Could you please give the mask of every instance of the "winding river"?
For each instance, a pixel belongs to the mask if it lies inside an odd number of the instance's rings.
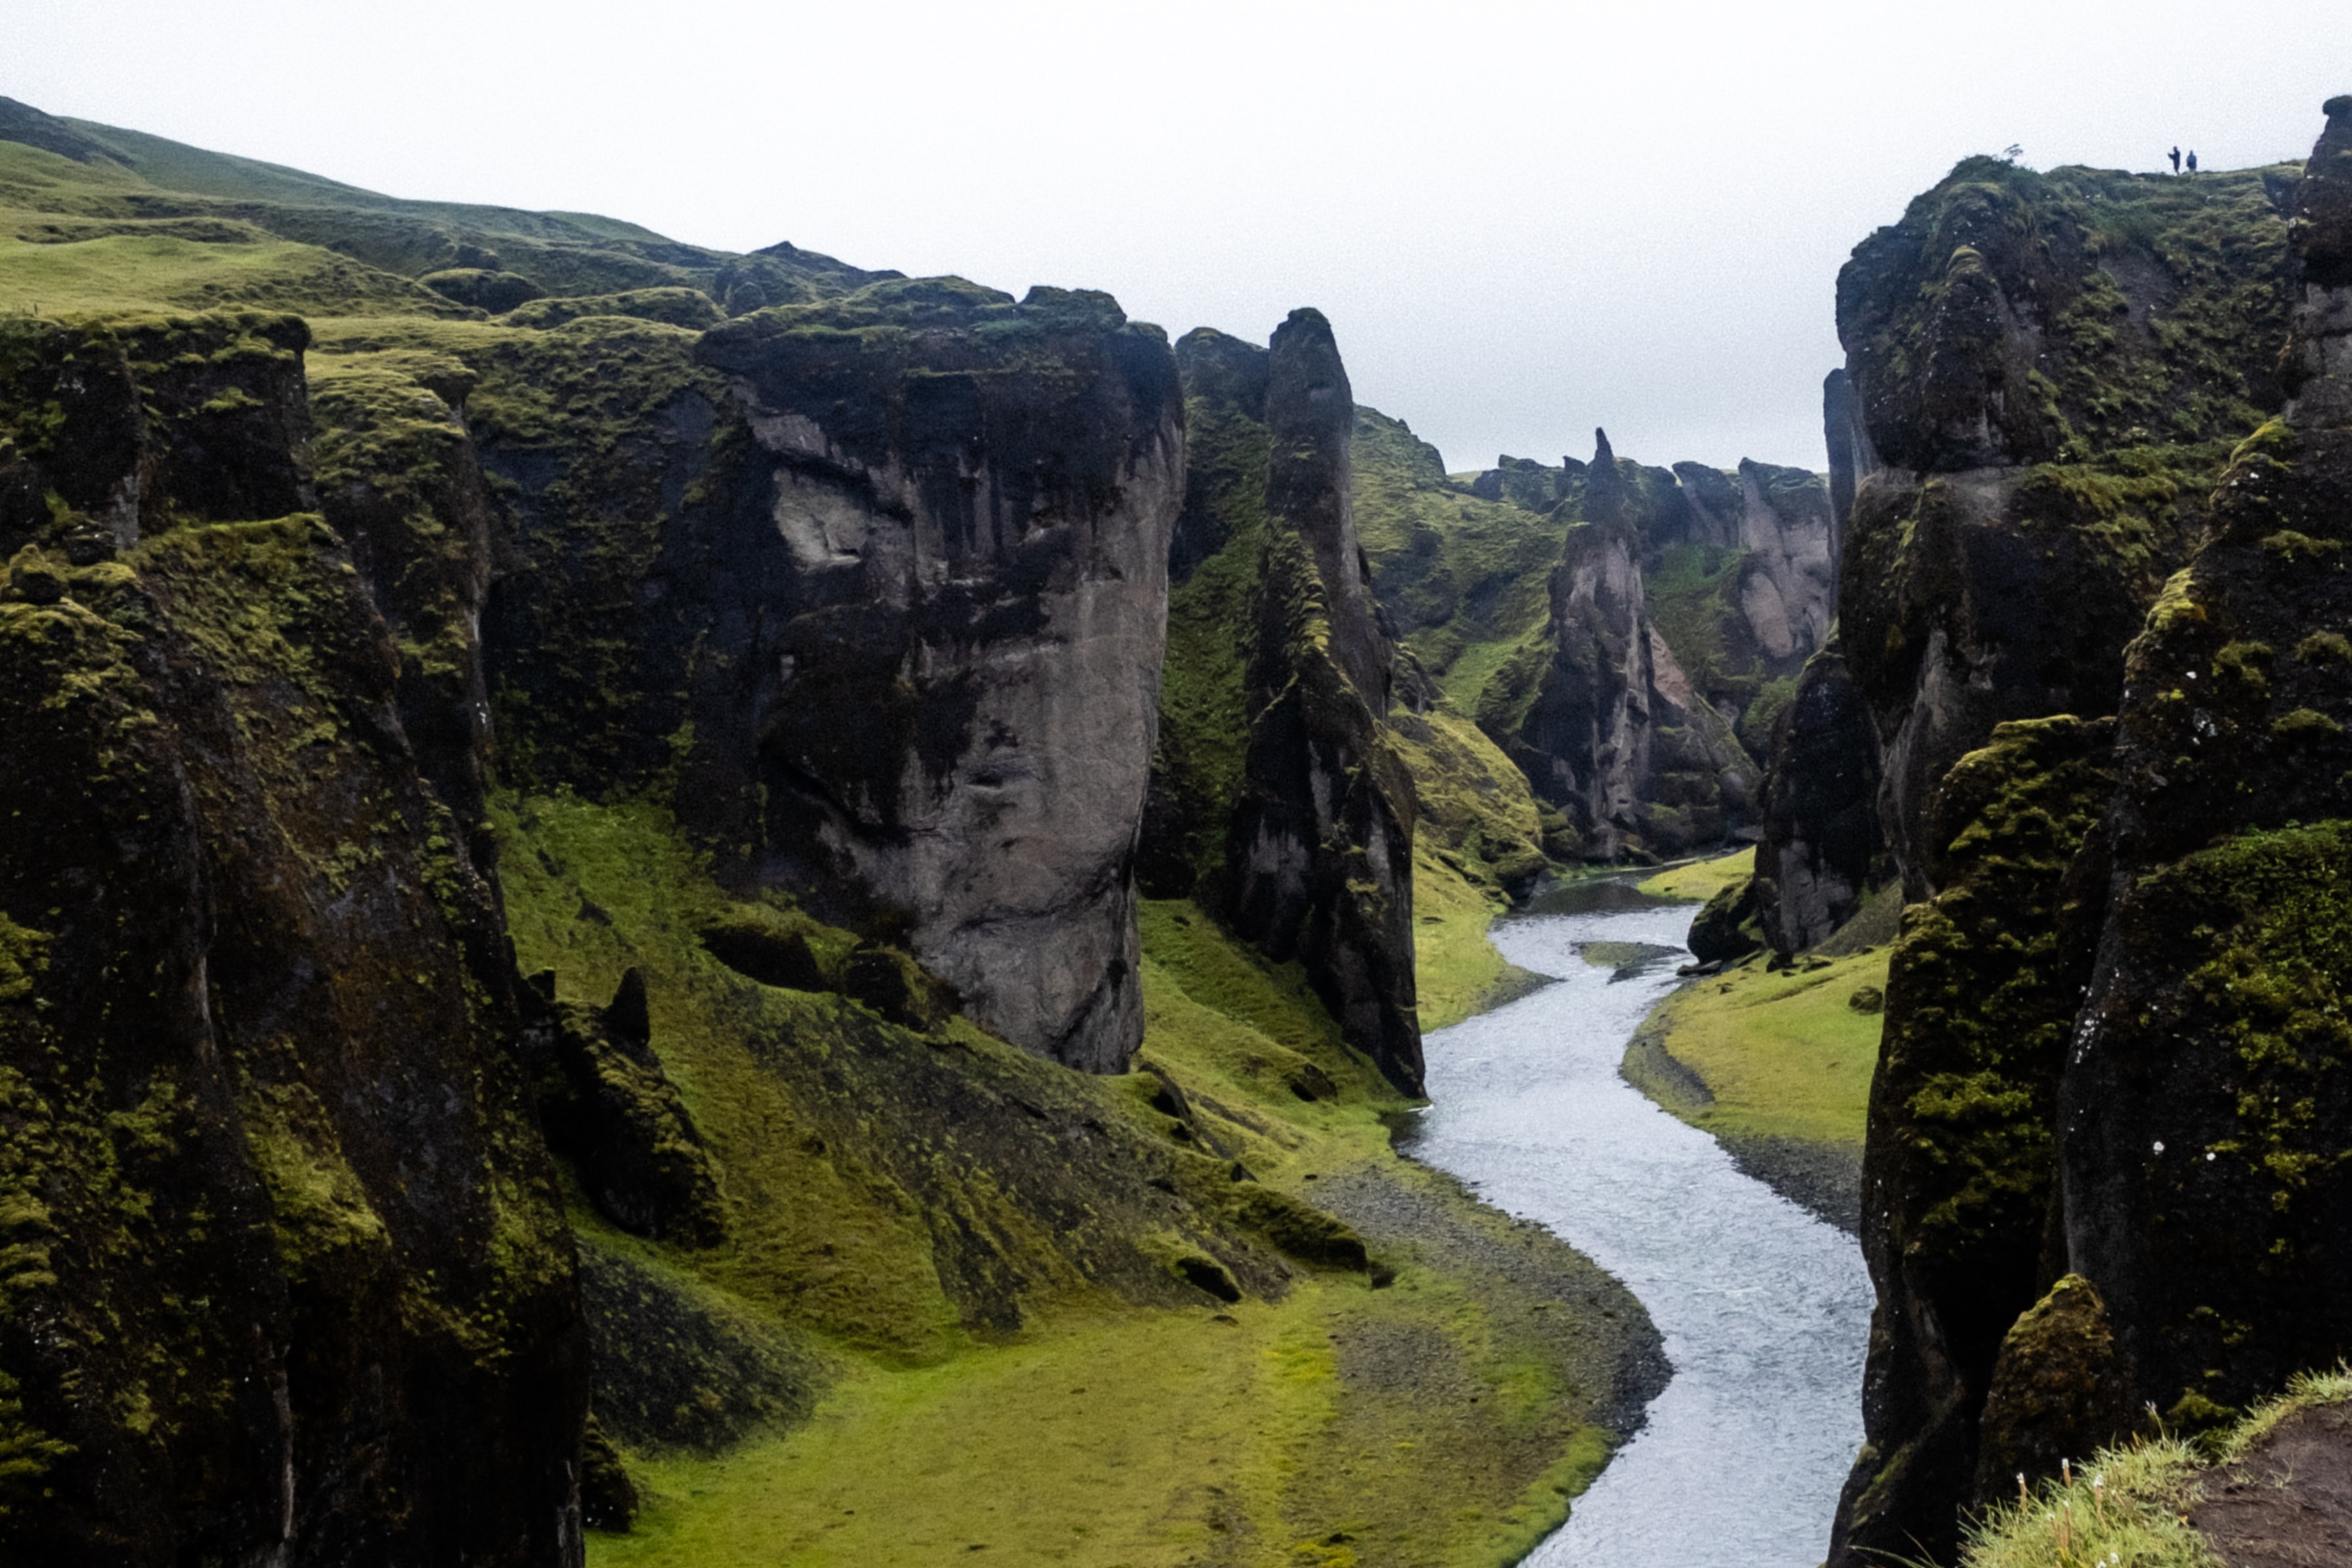
[[[1694,907],[1647,900],[1622,883],[1593,883],[1555,893],[1541,912],[1499,921],[1492,938],[1509,960],[1557,983],[1427,1039],[1429,1106],[1408,1138],[1413,1154],[1473,1184],[1494,1205],[1547,1226],[1620,1278],[1650,1311],[1675,1372],[1642,1428],[1573,1508],[1570,1521],[1527,1560],[1531,1568],[1806,1568],[1822,1561],[1837,1494],[1861,1440],[1859,1397],[1871,1297],[1855,1241],[1739,1172],[1714,1140],[1669,1116],[1617,1076],[1623,1047],[1648,1010],[1670,990]],[[1576,949],[1592,942],[1636,942],[1676,951],[1633,972],[1588,966]]]

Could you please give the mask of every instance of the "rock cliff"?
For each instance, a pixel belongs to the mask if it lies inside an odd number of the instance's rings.
[[[857,925],[892,932],[961,994],[970,1015],[1019,1044],[1090,1070],[1120,1070],[1142,1037],[1131,864],[1154,739],[1171,531],[1182,494],[1182,409],[1165,337],[1129,324],[1108,297],[1036,289],[1022,304],[991,291],[936,282],[878,285],[847,304],[769,311],[705,335],[697,360],[723,373],[761,455],[730,478],[735,494],[760,501],[759,538],[705,584],[725,597],[729,626],[700,657],[729,661],[726,720],[691,713],[698,736],[724,725],[756,752],[712,762],[743,768],[764,791],[760,880],[779,882]]]
[[[2171,732],[2211,703],[2268,701],[2273,658],[2267,641],[2191,647],[2203,615],[2189,584],[2280,525],[2232,524],[2286,428],[2243,442],[2284,396],[2274,359],[2286,322],[2287,229],[2277,205],[2292,187],[2274,170],[2190,181],[2062,169],[2045,175],[1973,159],[1859,248],[1839,280],[1849,385],[1832,378],[1825,400],[1836,480],[1853,498],[1840,575],[1842,640],[1878,751],[1880,826],[1913,907],[1888,982],[1886,1044],[1871,1108],[1864,1244],[1880,1296],[1865,1394],[1867,1441],[1845,1493],[1832,1562],[1858,1564],[1880,1551],[1948,1552],[1962,1509],[2067,1442],[2114,1435],[2114,1415],[2149,1400],[2189,1425],[2276,1370],[2252,1341],[2230,1353],[2220,1335],[2275,1336],[2288,1356],[2309,1349],[2291,1314],[2248,1300],[2231,1324],[2195,1342],[2193,1305],[2163,1298],[2161,1266],[2139,1249],[2273,1239],[2244,1194],[2160,1215],[2139,1175],[2174,1144],[2132,1121],[2155,1075],[2184,1120],[2227,1119],[2254,1101],[2209,1059],[2194,1070],[2208,1027],[2149,996],[2116,1004],[2119,1033],[2165,1030],[2163,1049],[2121,1056],[2088,1046],[2103,1037],[2099,999],[2134,984],[2117,954],[2178,922],[2210,933],[2233,906],[2210,878],[2158,894],[2159,869],[2231,821],[2232,792],[2248,800],[2308,787],[2288,754],[2328,722],[2298,708],[2240,715],[2273,738],[2233,744],[2246,769],[2157,854],[2137,846],[2134,798],[2215,737]],[[2098,1365],[2053,1373],[2053,1335],[2109,1347]],[[1820,789],[1829,759],[1774,779],[1769,791]],[[2070,1270],[2090,1288],[2037,1314],[2029,1310]],[[2304,820],[2328,816],[2322,803],[2295,801]]]
[[[1570,528],[1552,584],[1548,659],[1541,663],[1505,743],[1541,795],[1564,811],[1590,858],[1614,860],[1633,853],[1670,854],[1719,840],[1748,816],[1757,769],[1721,715],[1697,693],[1651,616],[1641,566],[1643,544],[1630,484],[1602,434],[1597,433],[1598,450],[1583,486],[1583,524]]]
[[[1204,328],[1185,336],[1178,349],[1200,458],[1192,471],[1177,552],[1194,565],[1171,630],[1170,693],[1145,852],[1150,889],[1166,897],[1200,888],[1234,931],[1279,963],[1297,957],[1348,1039],[1406,1092],[1419,1093],[1422,1068],[1413,968],[1412,878],[1416,791],[1389,730],[1396,654],[1378,615],[1355,523],[1350,451],[1356,408],[1330,327],[1318,311],[1295,310],[1263,350]]]
[[[585,1345],[557,1180],[510,1046],[518,1025],[508,949],[493,886],[467,847],[479,803],[445,797],[404,731],[401,654],[343,538],[299,509],[311,499],[299,320],[227,313],[66,326],[29,321],[0,338],[0,447],[15,506],[3,524],[11,562],[0,607],[0,773],[16,826],[0,854],[0,1162],[10,1262],[0,1355],[0,1428],[11,1456],[0,1537],[16,1561],[565,1562],[580,1552],[574,1470],[586,1401]],[[474,763],[445,753],[443,774],[468,779]]]
[[[2352,870],[2346,856],[2352,662],[2337,656],[2352,588],[2342,562],[2352,539],[2352,368],[2339,353],[2352,252],[2352,98],[2338,98],[2292,202],[2288,363],[2295,367],[2295,397],[2284,414],[2240,445],[2214,493],[2208,537],[2188,569],[2173,580],[2129,650],[2110,816],[2111,905],[2060,1092],[2065,1256],[2105,1299],[2127,1394],[2192,1427],[2276,1390],[2294,1371],[2333,1362],[2352,1347],[2352,1193],[2340,1171],[2344,1069],[2352,1041],[2339,1020],[2352,983],[2342,929]]]
[[[1759,801],[1761,835],[1758,847],[1753,896],[1766,942],[1776,952],[1791,953],[1814,947],[1855,916],[1872,888],[1885,879],[1877,798],[1879,754],[1869,710],[1855,690],[1841,649],[1833,638],[1806,662],[1791,699],[1775,730]]]

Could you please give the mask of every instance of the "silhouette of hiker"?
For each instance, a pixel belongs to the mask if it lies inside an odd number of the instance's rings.
[[[2198,168],[2198,160],[2196,153],[2192,149],[2186,156],[2187,170],[2191,174],[2197,173]]]
[[[2181,171],[2182,163],[2182,154],[2180,150],[2176,144],[2171,150],[2169,154],[2171,165],[2177,176]]]

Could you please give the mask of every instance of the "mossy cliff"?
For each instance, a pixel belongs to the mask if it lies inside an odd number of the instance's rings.
[[[251,516],[310,496],[299,321],[237,313],[10,327],[0,400],[16,483],[45,502],[7,519],[10,569],[0,612],[0,762],[13,826],[0,870],[8,978],[0,1005],[0,1173],[10,1235],[0,1363],[31,1462],[12,1468],[0,1539],[22,1561],[558,1561],[579,1547],[572,1463],[585,1411],[584,1338],[559,1186],[509,1044],[517,1016],[493,885],[402,732],[398,650],[342,538],[313,514]]]
[[[2287,415],[2241,445],[2215,490],[2207,542],[2168,590],[2130,649],[2116,755],[2119,785],[2111,816],[2116,889],[2062,1096],[2068,1260],[2106,1297],[2131,1394],[2184,1419],[2245,1404],[2278,1387],[2296,1368],[2330,1363],[2352,1349],[2352,1241],[2341,1155],[2348,1040],[2340,1019],[2352,977],[2343,918],[2352,900],[2345,724],[2352,716],[2352,664],[2336,656],[2352,600],[2343,560],[2352,542],[2352,407],[2340,370],[2307,336],[2342,321],[2341,240],[2352,205],[2352,99],[2336,99],[2294,204],[2294,353],[2312,354]]]
[[[1147,886],[1173,894],[1201,883],[1229,928],[1279,963],[1297,957],[1348,1038],[1407,1093],[1419,1093],[1422,1063],[1413,965],[1414,783],[1385,724],[1395,694],[1394,647],[1379,620],[1355,528],[1349,458],[1355,406],[1329,324],[1315,310],[1293,311],[1263,352],[1205,329],[1188,335],[1179,352],[1202,448],[1178,531],[1179,558],[1192,569],[1171,610],[1171,691],[1145,855]]]
[[[2005,1333],[2063,1270],[2054,1261],[2055,1105],[2073,1010],[2089,976],[2089,944],[2105,893],[2103,865],[2077,867],[2111,794],[2113,723],[2064,717],[2005,724],[1947,775],[1927,838],[1939,847],[1931,868],[1941,893],[1906,911],[1887,978],[1884,1034],[1871,1093],[1863,1179],[1864,1250],[1877,1294],[1864,1400],[1867,1442],[1848,1485],[1832,1553],[1916,1542],[1943,1552],[1954,1538],[1953,1499],[1977,1502],[1978,1422]]]
[[[1857,250],[1840,284],[1851,385],[1828,399],[1854,489],[1841,586],[1844,658],[1880,741],[1882,828],[1914,904],[1889,978],[1887,1046],[1873,1094],[1864,1238],[1880,1293],[1865,1405],[1869,1438],[1842,1507],[1832,1563],[1953,1546],[1961,1510],[2065,1447],[2110,1437],[2150,1404],[2174,1426],[2202,1425],[2352,1344],[2338,1307],[2352,1242],[2333,1221],[2331,915],[2342,894],[2336,829],[2342,687],[2335,561],[2347,502],[2326,352],[2329,217],[2347,100],[2299,185],[2277,169],[2173,181],[2063,168],[2045,176],[1974,159]],[[2279,344],[2294,330],[2285,362],[2305,400],[2280,421]],[[2070,1276],[2082,1299],[2034,1303]]]
[[[1885,467],[1857,474],[1844,535],[1839,613],[1847,667],[1872,712],[1882,743],[1883,821],[1910,898],[1927,896],[1927,802],[1946,771],[2008,719],[2112,712],[2122,689],[2122,650],[2167,579],[2196,546],[2207,495],[2232,444],[2275,408],[2285,227],[2273,198],[2284,190],[2278,170],[2209,174],[2189,182],[2065,167],[2044,175],[1990,159],[1970,159],[1911,205],[1901,222],[1864,240],[1839,277],[1839,329],[1866,449]]]

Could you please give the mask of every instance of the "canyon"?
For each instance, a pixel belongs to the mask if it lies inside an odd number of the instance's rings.
[[[1108,294],[867,271],[789,244],[732,255],[605,219],[413,201],[0,102],[0,774],[12,817],[0,879],[0,1554],[30,1563],[872,1561],[879,1452],[946,1454],[905,1539],[929,1554],[982,1547],[999,1497],[1142,1561],[1507,1563],[1545,1538],[1640,1422],[1666,1370],[1641,1304],[1589,1258],[1391,1146],[1433,1082],[1424,1036],[1527,988],[1486,928],[1559,881],[1735,849],[1752,856],[1691,930],[1698,965],[1792,966],[1835,939],[1892,943],[1862,1175],[1860,1240],[1875,1296],[1857,1458],[1826,1545],[1833,1566],[1962,1549],[1964,1523],[2027,1476],[2141,1433],[2210,1431],[2352,1345],[2341,1156],[2347,680],[2343,545],[2352,534],[2352,99],[2335,99],[2309,163],[2179,180],[1971,158],[1855,249],[1836,287],[1844,364],[1823,385],[1827,470],[1571,457],[1464,471],[1352,391],[1335,321],[1303,307],[1255,340],[1132,321]]]

